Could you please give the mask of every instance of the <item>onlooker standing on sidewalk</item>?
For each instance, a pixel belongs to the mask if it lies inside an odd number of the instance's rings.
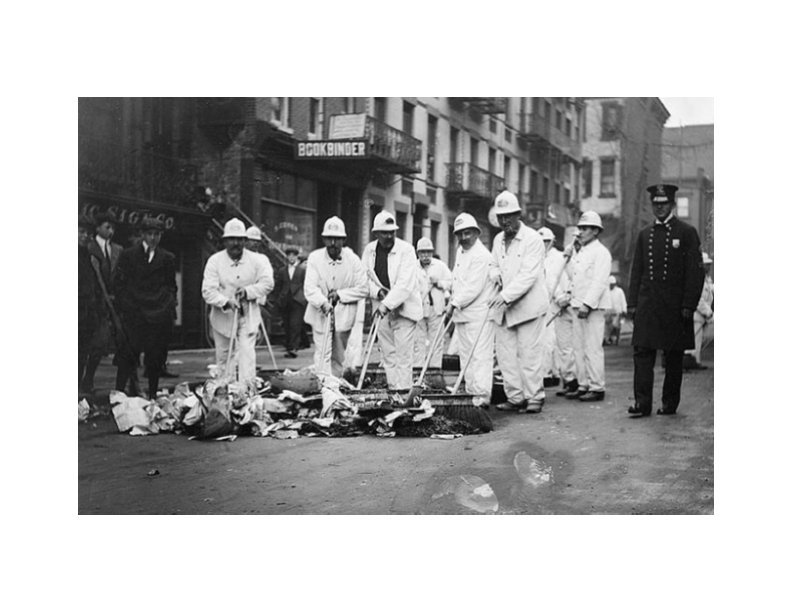
[[[439,259],[434,257],[434,246],[430,238],[420,238],[417,244],[417,251],[420,268],[419,278],[423,303],[423,317],[416,326],[415,341],[415,353],[414,364],[423,366],[431,343],[442,326],[446,302],[450,295],[452,275],[447,265]],[[434,349],[429,362],[429,368],[441,368],[444,343],[441,338]]]
[[[684,351],[695,347],[693,316],[701,295],[704,282],[704,274],[699,236],[694,228],[673,215],[678,187],[674,185],[659,184],[648,188],[655,218],[654,223],[640,231],[636,244],[627,299],[629,317],[635,320],[632,343],[634,350],[634,386],[635,404],[627,409],[629,414],[644,416],[651,416],[656,352],[663,349],[665,358],[665,375],[662,394],[662,407],[657,414],[670,415],[676,413],[680,401]]]
[[[80,394],[91,395],[93,391],[91,377],[91,387],[85,388],[85,382],[86,368],[91,354],[92,342],[99,325],[101,313],[105,308],[103,296],[93,267],[90,260],[91,256],[88,248],[94,228],[93,221],[81,215],[78,220],[78,368],[79,372],[78,387]]]
[[[204,271],[202,286],[202,294],[205,302],[211,306],[210,319],[215,346],[216,361],[226,377],[235,378],[232,364],[230,373],[225,371],[232,340],[234,317],[238,317],[236,335],[230,364],[238,363],[238,380],[249,381],[256,376],[256,361],[255,342],[261,320],[259,300],[265,300],[274,285],[273,273],[268,259],[257,255],[244,248],[246,233],[244,222],[234,218],[225,223],[223,237],[224,249],[212,255],[207,261]]]
[[[605,345],[618,345],[620,336],[621,326],[621,321],[627,310],[626,299],[624,292],[618,285],[615,276],[609,276],[610,307],[605,312],[605,328],[603,341]]]
[[[106,289],[110,297],[114,299],[113,279],[123,247],[112,242],[115,231],[115,216],[109,212],[95,214],[93,230],[96,236],[87,242],[87,249],[91,259],[96,262]],[[83,380],[81,386],[87,393],[93,392],[95,373],[103,357],[113,349],[113,327],[107,304],[102,300],[99,307],[97,324],[90,342],[89,353],[85,367]]]
[[[314,251],[309,255],[305,272],[304,295],[308,305],[304,314],[305,321],[312,326],[315,346],[314,364],[317,372],[323,372],[338,377],[343,375],[344,359],[351,331],[356,321],[359,307],[366,303],[361,301],[369,294],[365,270],[359,257],[349,248],[345,246],[347,236],[344,223],[340,218],[334,216],[326,220],[321,237],[326,247]]]
[[[418,278],[419,270],[415,250],[412,245],[396,237],[397,226],[393,213],[382,211],[376,215],[373,222],[372,231],[376,238],[364,248],[362,260],[369,281],[369,294],[372,300],[372,307],[382,318],[378,331],[382,360],[389,388],[393,390],[408,390],[412,385],[415,326],[423,315]]]
[[[521,219],[522,211],[516,196],[505,190],[495,199],[494,210],[502,230],[494,239],[492,255],[493,266],[492,278],[500,291],[489,301],[496,325],[496,351],[502,375],[507,401],[495,407],[500,410],[541,413],[545,399],[542,365],[543,358],[542,339],[549,302],[544,273],[545,246],[537,231],[523,224]]]
[[[579,386],[577,390],[567,392],[565,398],[583,401],[602,401],[605,393],[604,351],[602,344],[604,329],[604,310],[610,307],[610,294],[608,288],[608,279],[611,271],[612,259],[611,254],[598,238],[603,229],[600,217],[596,212],[586,211],[581,216],[578,223],[580,249],[576,253],[571,246],[572,257],[566,270],[570,279],[570,295],[568,299],[573,312],[573,345]]]
[[[466,392],[474,396],[474,402],[488,409],[491,399],[493,380],[493,357],[494,330],[489,310],[488,303],[494,293],[490,275],[492,255],[479,239],[481,231],[473,215],[462,212],[455,218],[453,229],[458,242],[452,279],[451,298],[446,309],[447,315],[453,315],[460,365],[463,369],[468,364],[464,380]],[[479,342],[473,347],[477,337]]]
[[[290,245],[285,248],[288,261],[287,265],[279,270],[277,282],[278,292],[278,301],[284,333],[284,342],[287,358],[296,358],[301,345],[301,337],[307,301],[304,292],[304,284],[306,276],[306,266],[299,261],[299,250],[296,246]]]
[[[694,314],[694,327],[695,349],[686,351],[683,361],[683,369],[707,369],[701,362],[701,353],[705,327],[710,324],[714,313],[713,309],[714,301],[714,284],[710,275],[711,265],[713,261],[707,253],[703,253],[703,264],[705,272],[705,279],[701,296],[696,310]]]
[[[143,241],[138,245],[121,252],[115,276],[116,305],[132,349],[132,354],[118,354],[116,389],[124,391],[128,381],[136,376],[140,352],[144,353],[144,374],[148,380],[148,397],[154,399],[158,390],[160,373],[164,369],[171,332],[176,313],[177,287],[175,277],[175,255],[159,246],[163,231],[163,222],[153,218],[145,218],[141,224]]]

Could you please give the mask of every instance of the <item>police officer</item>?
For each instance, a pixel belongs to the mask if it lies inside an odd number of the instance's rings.
[[[634,320],[633,340],[634,354],[634,385],[635,405],[628,407],[628,413],[638,416],[650,416],[652,412],[652,393],[657,349],[664,350],[666,368],[662,393],[662,407],[657,414],[670,415],[677,413],[683,372],[683,356],[686,349],[694,348],[693,317],[704,285],[704,274],[699,236],[693,227],[674,216],[677,185],[659,184],[648,188],[655,222],[640,231],[636,245],[627,300],[628,317]]]

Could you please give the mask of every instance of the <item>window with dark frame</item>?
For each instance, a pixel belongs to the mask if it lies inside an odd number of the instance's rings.
[[[600,196],[616,196],[616,160],[613,158],[604,158],[600,160]]]

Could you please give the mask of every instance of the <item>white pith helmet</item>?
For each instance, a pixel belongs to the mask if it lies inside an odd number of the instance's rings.
[[[262,233],[258,227],[254,225],[250,227],[246,230],[246,239],[251,240],[262,241]]]
[[[224,232],[222,238],[246,238],[246,232],[244,223],[240,220],[236,218],[233,218],[227,222],[224,227]]]
[[[339,237],[346,238],[347,236],[344,223],[338,216],[334,216],[327,219],[325,222],[322,233],[322,237]]]
[[[396,223],[394,215],[387,211],[382,211],[376,215],[373,221],[372,231],[394,231],[400,228]]]
[[[430,238],[423,237],[418,240],[416,247],[416,251],[434,251],[434,247]]]
[[[581,216],[577,224],[578,227],[584,227],[588,226],[592,227],[596,227],[602,230],[604,229],[602,223],[601,219],[599,214],[593,211],[585,211]]]
[[[496,215],[509,214],[517,212],[522,212],[522,210],[516,195],[506,190],[505,190],[496,197],[494,207]]]
[[[461,212],[456,218],[454,222],[454,228],[453,230],[455,234],[460,231],[467,229],[473,228],[481,232],[481,230],[475,219],[471,214],[465,212]]]

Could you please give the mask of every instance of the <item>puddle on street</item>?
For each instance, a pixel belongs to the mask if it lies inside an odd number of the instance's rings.
[[[480,477],[469,475],[460,475],[448,478],[444,481],[437,492],[432,496],[432,500],[437,500],[443,498],[452,498],[457,504],[483,514],[492,514],[498,511],[499,505],[497,497],[489,484]]]
[[[533,458],[524,451],[520,451],[515,456],[513,463],[519,477],[525,484],[536,488],[553,483],[553,471],[551,467]]]

